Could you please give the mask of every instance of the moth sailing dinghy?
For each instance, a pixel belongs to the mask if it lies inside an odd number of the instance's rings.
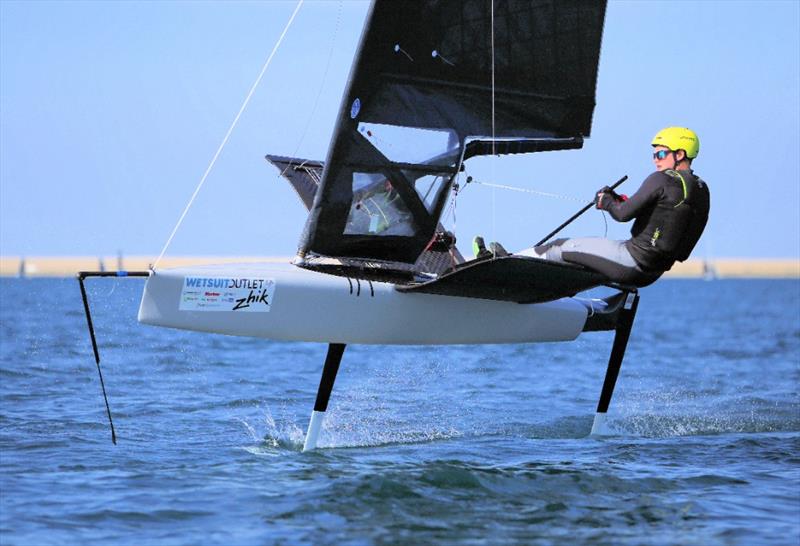
[[[469,159],[480,155],[530,153],[581,148],[591,129],[605,2],[578,0],[543,1],[431,0],[376,0],[371,6],[325,162],[270,155],[266,158],[284,174],[310,212],[294,263],[232,264],[160,269],[137,273],[147,278],[138,317],[142,324],[233,335],[330,344],[303,450],[314,448],[346,344],[460,344],[519,343],[573,340],[583,331],[617,330],[592,432],[601,432],[638,303],[635,287],[615,286],[620,292],[604,301],[576,298],[577,293],[609,282],[589,269],[520,256],[465,261],[440,221],[447,200],[458,191],[458,178]],[[80,273],[82,291],[84,279],[94,273]]]

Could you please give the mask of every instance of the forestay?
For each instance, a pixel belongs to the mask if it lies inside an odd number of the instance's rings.
[[[491,153],[519,153],[580,147],[590,131],[605,3],[580,0],[513,0],[442,2],[434,0],[376,1],[372,6],[343,99],[321,181],[300,244],[300,256],[313,255],[384,260],[414,263],[432,238],[453,181],[465,157]]]

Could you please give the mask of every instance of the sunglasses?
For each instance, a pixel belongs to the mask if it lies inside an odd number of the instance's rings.
[[[669,154],[673,153],[672,151],[668,150],[659,150],[654,153],[653,154],[653,158],[658,160],[662,160],[666,158]]]

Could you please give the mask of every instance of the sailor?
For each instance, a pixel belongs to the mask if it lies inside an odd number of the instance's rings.
[[[524,250],[516,254],[586,266],[603,274],[613,281],[644,287],[654,282],[677,261],[685,261],[698,241],[707,223],[710,201],[709,186],[692,171],[692,163],[699,153],[699,139],[694,131],[681,127],[668,127],[658,132],[652,140],[654,164],[657,170],[646,178],[637,192],[629,198],[615,193],[607,186],[597,191],[595,199],[595,208],[606,211],[616,220],[622,222],[634,220],[629,240],[619,241],[602,238],[584,238],[558,239],[546,244]],[[497,255],[508,254],[498,243],[490,243],[490,252]]]

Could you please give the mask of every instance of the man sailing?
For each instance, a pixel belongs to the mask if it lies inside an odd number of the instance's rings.
[[[699,139],[691,129],[679,127],[668,127],[658,132],[652,140],[654,164],[657,170],[646,178],[637,192],[629,198],[615,193],[607,186],[596,192],[595,207],[607,211],[616,221],[625,222],[634,219],[630,240],[619,241],[602,238],[584,238],[558,239],[547,244],[523,250],[516,254],[582,265],[606,275],[611,280],[643,287],[654,282],[677,261],[685,261],[698,241],[707,223],[710,205],[709,187],[691,170],[692,162],[699,154]],[[478,237],[475,244],[477,258],[508,255],[499,243],[490,243],[490,251],[483,248],[482,240]]]

